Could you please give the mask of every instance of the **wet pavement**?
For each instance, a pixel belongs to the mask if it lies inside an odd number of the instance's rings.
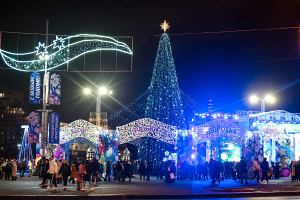
[[[110,182],[99,182],[98,184],[94,183],[94,191],[89,191],[89,186],[87,186],[85,192],[79,191],[76,190],[76,184],[68,183],[67,190],[63,190],[63,184],[58,184],[58,191],[50,191],[45,188],[40,187],[41,180],[37,177],[22,177],[24,178],[19,178],[15,181],[11,181],[0,180],[0,199],[26,199],[32,197],[29,199],[47,199],[46,196],[56,196],[56,199],[95,199],[122,199],[187,199],[210,198],[231,198],[252,197],[275,196],[300,196],[300,183],[292,182],[289,178],[277,180],[271,180],[271,183],[262,185],[254,183],[247,185],[243,185],[237,181],[231,180],[232,179],[221,181],[221,184],[211,184],[211,180],[189,181],[178,180],[174,183],[167,184],[153,177],[150,181],[141,181],[137,178],[133,178],[132,182],[128,182],[128,178],[125,182],[117,182],[113,180]]]

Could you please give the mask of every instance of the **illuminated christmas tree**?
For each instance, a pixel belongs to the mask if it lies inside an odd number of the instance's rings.
[[[182,103],[181,94],[178,84],[176,72],[170,41],[169,36],[164,31],[160,39],[155,61],[152,78],[150,86],[148,90],[148,95],[145,113],[145,117],[154,119],[168,124],[177,126],[184,129],[185,125],[184,112]],[[161,25],[164,30],[165,31],[169,28],[168,24],[166,22]]]

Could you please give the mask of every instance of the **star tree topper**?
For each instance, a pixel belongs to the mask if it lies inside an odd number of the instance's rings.
[[[166,20],[163,21],[165,22],[160,25],[162,30],[164,30],[165,33],[167,29],[168,30],[170,28],[169,23],[166,22]]]

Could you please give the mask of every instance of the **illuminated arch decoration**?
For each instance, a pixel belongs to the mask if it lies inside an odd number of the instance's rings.
[[[192,131],[193,136],[194,144],[199,144],[205,142],[210,143],[210,145],[215,146],[217,142],[215,141],[220,141],[220,142],[228,140],[234,142],[238,145],[244,145],[245,143],[245,138],[246,128],[237,124],[236,121],[221,119],[215,119],[217,120],[210,121],[204,124],[197,126],[195,126],[193,132]]]
[[[73,60],[78,57],[87,53],[96,51],[105,50],[112,50],[121,52],[132,55],[132,51],[126,44],[115,39],[111,37],[98,35],[86,34],[78,34],[80,35],[71,36],[63,38],[57,36],[53,43],[47,46],[43,43],[39,43],[39,47],[36,47],[36,51],[25,53],[16,53],[8,52],[0,48],[0,53],[5,63],[10,67],[17,70],[22,71],[42,71],[45,69],[45,65],[46,61],[47,61],[48,69],[49,70],[56,68]],[[37,55],[42,55],[43,57],[42,59],[38,59]],[[28,57],[33,58],[37,58],[34,60],[28,60]],[[48,61],[44,56],[47,54],[49,57]],[[49,51],[52,54],[48,54]]]
[[[119,144],[130,143],[139,146],[141,141],[140,139],[143,137],[148,137],[156,139],[166,143],[171,144],[176,146],[177,142],[177,130],[176,126],[169,125],[150,118],[144,118],[132,122],[122,126],[117,127],[116,130],[118,131],[119,137]]]
[[[85,138],[91,142],[94,143],[99,144],[99,136],[101,129],[101,127],[95,125],[90,123],[90,122],[80,119],[79,119],[65,126],[60,129],[60,144],[63,144],[72,140],[76,138]]]

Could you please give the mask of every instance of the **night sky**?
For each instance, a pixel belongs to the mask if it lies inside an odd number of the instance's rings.
[[[107,96],[102,98],[102,111],[113,113],[136,98],[149,87],[160,35],[164,32],[160,28],[160,24],[166,20],[171,27],[167,32],[170,38],[180,88],[207,109],[208,99],[211,92],[215,110],[223,112],[232,112],[236,110],[260,110],[259,104],[253,106],[248,102],[249,95],[256,94],[262,98],[267,94],[273,94],[277,100],[274,105],[266,104],[266,111],[277,110],[284,110],[300,114],[300,74],[299,29],[248,31],[241,31],[229,33],[186,34],[175,35],[185,33],[194,33],[290,27],[298,27],[300,23],[300,0],[262,1],[243,1],[239,0],[207,1],[180,1],[176,0],[168,1],[120,1],[115,0],[79,1],[13,1],[1,0],[0,5],[0,31],[35,33],[46,33],[46,20],[49,20],[49,34],[72,35],[85,33],[112,36],[133,36],[133,73],[78,73],[58,72],[62,77],[62,105],[48,107],[61,115],[61,121],[67,122],[81,118],[87,120],[90,112],[95,111],[95,98],[83,94],[83,87],[105,86],[114,91],[114,96],[117,102]],[[0,84],[5,84],[10,88],[24,93],[24,99],[30,112],[42,108],[42,105],[29,105],[28,95],[29,91],[29,78],[30,74],[14,70],[0,69]],[[7,33],[3,33],[2,44],[1,48],[5,50],[16,49],[16,43],[9,39]],[[20,37],[19,51],[28,52],[34,49],[33,41],[22,42]],[[70,67],[79,67],[83,65],[81,58],[70,63]],[[1,58],[0,67],[7,67]],[[94,59],[91,55],[90,62]]]

